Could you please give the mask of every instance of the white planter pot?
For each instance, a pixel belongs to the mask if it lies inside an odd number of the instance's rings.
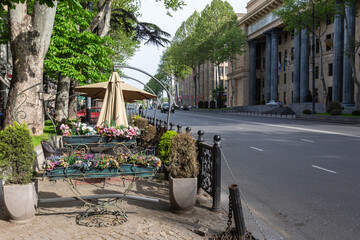
[[[37,204],[37,196],[34,183],[23,185],[3,185],[3,193],[4,205],[8,215],[10,222],[17,223],[25,223],[30,221],[35,215]]]
[[[188,214],[193,212],[196,201],[197,193],[197,178],[172,178],[171,176],[169,181],[170,187],[170,198],[171,210],[176,213]]]

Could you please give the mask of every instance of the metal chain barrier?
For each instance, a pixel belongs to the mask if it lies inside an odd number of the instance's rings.
[[[265,235],[258,222],[256,218],[252,212],[246,199],[240,188],[239,187],[240,194],[243,201],[244,202],[246,207],[249,211],[251,215],[251,216],[255,223],[257,227],[261,233],[264,239],[265,240],[267,240],[266,239]],[[238,184],[235,178],[227,160],[224,153],[223,152],[221,148],[220,148],[222,156],[224,160],[232,178],[235,184]],[[230,195],[229,197],[229,215],[230,217],[230,212],[231,204]],[[227,223],[229,224],[229,222]],[[228,226],[229,229],[229,225]]]

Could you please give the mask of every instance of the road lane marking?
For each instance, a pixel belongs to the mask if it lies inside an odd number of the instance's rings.
[[[264,150],[254,147],[250,147],[253,149],[258,151],[262,151]]]
[[[315,168],[331,173],[336,174],[337,172],[327,169],[314,165],[310,165],[314,168]]]
[[[304,139],[300,139],[300,140],[305,142],[314,143],[315,141]]]
[[[264,134],[271,135],[271,133],[265,132],[263,132]]]
[[[269,126],[281,128],[285,128],[290,129],[299,130],[311,132],[321,133],[335,135],[345,136],[349,137],[360,138],[360,135],[347,134],[343,133],[335,132],[320,130],[311,129],[305,128],[288,126],[282,125],[268,124],[252,121],[246,121],[237,119],[227,118],[216,117],[210,116],[206,116],[207,118],[211,118],[224,120],[231,121],[235,121],[252,124]],[[204,115],[196,114],[191,113],[191,115],[201,116],[204,117]]]

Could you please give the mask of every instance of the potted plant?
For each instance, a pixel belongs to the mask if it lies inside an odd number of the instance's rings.
[[[196,143],[194,138],[190,135],[186,133],[180,133],[173,137],[171,142],[169,162],[170,164],[168,168],[170,178],[169,182],[170,188],[170,198],[171,210],[176,213],[191,213],[193,210],[196,202],[197,188],[197,178],[199,171],[199,165],[197,161]]]
[[[33,169],[35,156],[31,137],[27,125],[19,124],[15,122],[14,125],[10,125],[0,132],[0,176],[5,182],[3,190],[4,205],[11,222],[18,223],[28,222],[30,220],[35,216],[35,211],[37,204],[37,195],[35,190],[35,186],[32,180],[34,171]]]

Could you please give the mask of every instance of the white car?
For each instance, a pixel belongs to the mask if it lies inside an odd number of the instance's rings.
[[[279,101],[271,100],[267,103],[266,104],[266,105],[273,106],[282,106],[282,103]]]

